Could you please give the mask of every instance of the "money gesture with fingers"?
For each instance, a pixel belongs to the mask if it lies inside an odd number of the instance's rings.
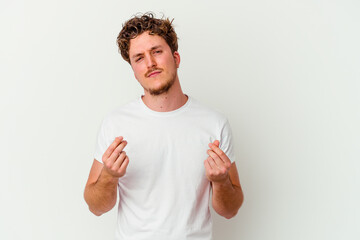
[[[128,144],[127,143],[120,135],[120,137],[116,137],[114,141],[108,148],[103,155],[102,160],[104,164],[104,168],[108,174],[109,174],[113,177],[118,178],[124,176],[127,167],[129,162],[129,159],[125,151],[123,151],[124,147]]]
[[[227,156],[219,147],[219,142],[220,141],[216,140],[214,142],[209,144],[210,149],[206,152],[209,156],[204,162],[205,169],[206,171],[206,175],[209,181],[214,182],[223,182],[229,178],[229,174],[228,173],[229,169],[231,166],[231,162],[229,158]]]

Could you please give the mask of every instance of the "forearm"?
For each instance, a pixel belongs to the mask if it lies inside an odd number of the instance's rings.
[[[212,182],[212,188],[213,192],[212,199],[212,204],[215,211],[220,215],[228,219],[233,217],[237,214],[238,210],[242,204],[243,200],[243,194],[242,190],[240,186],[233,185],[228,177],[224,182]]]
[[[84,194],[85,201],[87,202],[90,211],[96,215],[99,216],[106,212],[110,210],[115,206],[117,198],[117,188],[118,178],[115,178],[110,175],[103,169],[97,181],[86,186]]]

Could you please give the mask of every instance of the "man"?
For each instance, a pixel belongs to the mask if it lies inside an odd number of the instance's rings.
[[[105,117],[100,128],[95,153],[95,157],[85,189],[84,196],[91,212],[98,216],[112,209],[115,205],[119,194],[117,239],[131,240],[152,239],[160,240],[183,239],[211,239],[212,229],[209,207],[210,192],[212,188],[212,206],[217,213],[227,218],[235,216],[243,201],[243,195],[235,163],[230,126],[226,118],[222,115],[200,104],[196,100],[182,92],[177,72],[180,62],[180,56],[177,50],[177,37],[169,19],[156,19],[151,13],[129,19],[124,25],[117,39],[121,55],[132,67],[135,77],[144,89],[144,94],[140,98],[114,110]]]

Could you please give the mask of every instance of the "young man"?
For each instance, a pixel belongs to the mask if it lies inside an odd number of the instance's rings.
[[[212,206],[217,213],[227,218],[235,216],[243,201],[243,195],[234,159],[231,130],[228,121],[223,115],[204,106],[191,97],[186,95],[182,91],[177,73],[181,58],[177,50],[177,37],[169,19],[155,19],[152,14],[145,14],[128,20],[119,34],[117,41],[123,58],[129,62],[134,72],[135,77],[144,89],[144,95],[138,99],[114,110],[105,117],[100,128],[93,163],[85,189],[84,196],[91,212],[98,216],[113,208],[119,195],[117,239],[152,239],[160,240],[181,239],[211,239],[212,233],[211,218],[209,208],[210,192],[212,188]]]

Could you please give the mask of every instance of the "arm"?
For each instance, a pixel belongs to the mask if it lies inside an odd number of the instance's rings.
[[[122,141],[122,137],[114,139],[114,141],[109,147],[104,154],[102,158],[103,164],[94,159],[92,167],[90,171],[89,177],[85,187],[84,198],[89,207],[89,210],[96,215],[99,216],[108,211],[112,209],[116,203],[117,195],[117,187],[118,179],[124,175],[126,171],[127,166],[129,162],[128,158],[123,150],[127,143],[126,141]]]
[[[238,210],[242,204],[244,198],[237,171],[236,164],[231,162],[224,152],[219,148],[219,143],[217,140],[213,143],[209,144],[210,148],[212,149],[208,150],[209,157],[205,160],[204,165],[205,165],[207,178],[211,181],[213,193],[212,198],[212,205],[215,211],[220,215],[228,219],[233,217],[237,214]]]
[[[233,162],[228,172],[229,177],[223,182],[212,182],[213,195],[212,196],[212,204],[214,209],[219,215],[223,216],[228,219],[233,217],[237,214],[238,210],[241,206],[244,198],[241,186],[239,182],[238,172],[237,171],[236,164]]]

